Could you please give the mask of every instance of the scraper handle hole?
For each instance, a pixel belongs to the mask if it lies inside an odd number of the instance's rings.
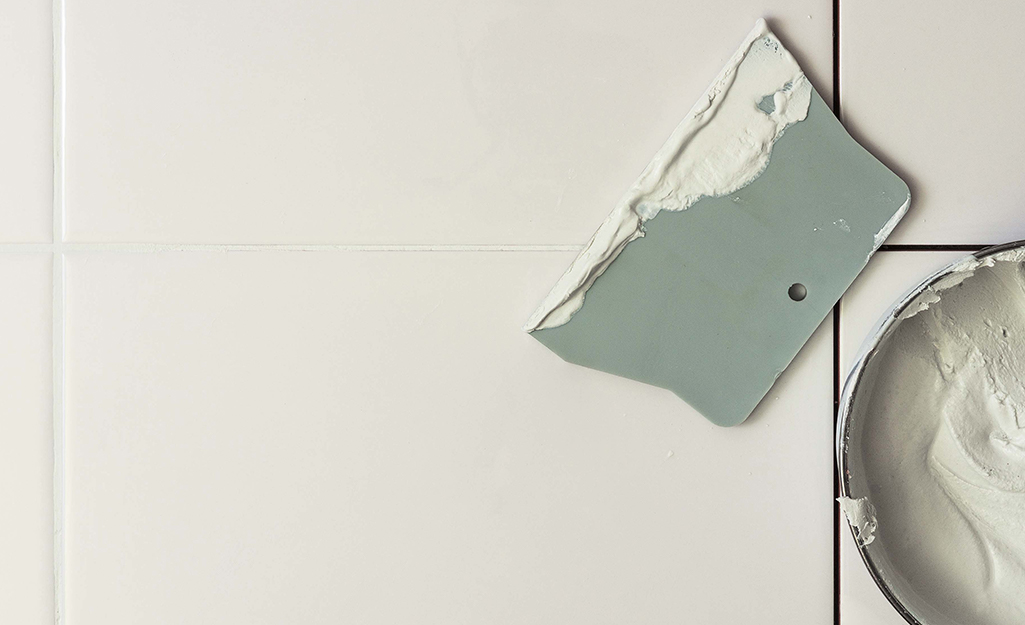
[[[794,283],[789,287],[788,292],[789,297],[794,301],[800,301],[804,300],[807,294],[807,289],[802,283]]]

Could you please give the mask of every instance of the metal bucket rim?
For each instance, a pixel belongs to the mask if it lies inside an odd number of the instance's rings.
[[[845,379],[838,406],[835,451],[840,484],[841,497],[850,497],[850,477],[848,473],[849,437],[851,425],[851,413],[856,393],[867,364],[876,353],[879,343],[897,326],[900,314],[930,286],[947,276],[970,256],[978,260],[1013,249],[1025,247],[1025,239],[987,247],[955,260],[934,273],[901,296],[876,323],[860,347],[853,366]],[[911,625],[929,625],[917,619],[893,593],[864,545],[858,541],[853,528],[847,523],[857,546],[860,555],[874,582],[897,612]]]

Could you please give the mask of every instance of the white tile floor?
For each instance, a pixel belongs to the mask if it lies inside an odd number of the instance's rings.
[[[57,0],[57,63],[53,63],[52,3],[33,0],[0,7],[3,97],[0,108],[0,386],[4,393],[0,473],[0,622],[90,624],[341,622],[692,622],[831,623],[837,600],[843,625],[899,622],[863,570],[846,532],[833,532],[833,334],[828,319],[747,425],[717,430],[667,392],[566,364],[518,330],[520,324],[761,14],[767,16],[828,101],[833,91],[833,6],[829,0],[610,3],[601,10],[581,2],[410,3],[152,2]],[[1022,9],[991,0],[972,8],[841,0],[840,104],[851,130],[912,183],[913,207],[891,244],[991,243],[1025,236],[1017,208],[1025,188],[1013,168],[1021,157],[1013,28]],[[841,365],[898,293],[961,252],[883,252],[844,299],[839,340]],[[57,438],[57,514],[66,517],[54,527],[53,438]]]
[[[952,0],[897,2],[886,0],[841,0],[841,89],[843,121],[856,137],[905,178],[912,190],[912,209],[894,232],[889,243],[932,244],[996,243],[1024,238],[1025,177],[1021,175],[1020,164],[1025,158],[1025,125],[1021,121],[1020,105],[1025,97],[1025,82],[1016,78],[1021,73],[1016,51],[1020,44],[1020,26],[1025,18],[1025,3],[989,0],[967,3]]]
[[[573,257],[566,252],[186,252],[136,255],[74,254],[67,259],[67,605],[69,623],[399,623],[569,623],[676,622],[684,613],[699,622],[821,623],[832,617],[832,505],[826,494],[831,488],[831,324],[825,323],[749,424],[730,431],[713,426],[668,392],[566,364],[518,329],[551,280]]]
[[[52,242],[51,204],[53,189],[53,74],[52,1],[29,0],[0,3],[0,130],[0,243]]]
[[[468,3],[462,0],[295,3],[285,0],[246,2],[179,0],[74,2],[67,0],[67,233],[71,241],[137,241],[209,243],[473,244],[582,244],[590,235],[717,73],[761,14],[773,17],[824,97],[831,97],[831,4],[829,0],[717,3],[652,1],[608,4],[601,10],[582,0]]]
[[[6,254],[0,254],[0,354],[0,427],[0,596],[0,623],[37,624],[53,622],[53,450],[54,446],[52,410],[52,292],[50,254]]]

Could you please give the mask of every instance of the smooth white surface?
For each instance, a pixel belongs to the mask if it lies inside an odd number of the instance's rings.
[[[909,183],[913,199],[911,209],[887,243],[970,243],[993,244],[1025,238],[1025,221],[1021,217],[1025,200],[1025,179],[1020,172],[1025,155],[1025,126],[1020,108],[1025,95],[1018,52],[1025,13],[1025,3],[990,0],[969,3],[941,0],[932,3],[861,0],[841,2],[841,88],[843,121],[854,136]]]
[[[48,242],[52,240],[51,220],[53,187],[53,88],[52,21],[53,3],[49,0],[14,0],[0,3],[0,106],[0,243],[20,242]]]
[[[49,625],[53,623],[53,457],[51,337],[51,254],[0,254],[0,433],[0,589],[0,622],[22,625]]]
[[[67,619],[76,625],[146,623],[556,623],[691,622],[821,624],[832,616],[831,322],[827,319],[747,424],[718,429],[666,391],[565,363],[520,330],[520,321],[573,254],[563,252],[187,253],[73,254],[68,258],[67,340]]]
[[[844,379],[851,368],[865,338],[869,336],[878,320],[901,296],[920,282],[951,262],[968,255],[968,252],[882,252],[875,255],[865,270],[846,293],[842,301],[840,343]],[[847,523],[841,518],[840,530],[841,540],[841,593],[840,598],[842,625],[907,625],[887,601],[864,566]]]
[[[757,18],[765,16],[827,102],[832,98],[832,3],[828,0],[708,3],[661,0],[595,5],[577,0],[542,1],[332,2],[164,0],[67,2],[67,230],[70,240],[217,243],[394,243],[584,244],[729,58]]]

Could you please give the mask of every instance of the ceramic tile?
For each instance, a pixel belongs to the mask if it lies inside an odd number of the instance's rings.
[[[50,242],[52,238],[53,152],[53,86],[52,21],[53,3],[49,0],[30,0],[0,3],[0,83],[3,93],[0,103],[0,243],[21,242]]]
[[[519,328],[573,255],[565,252],[178,253],[70,255],[68,259],[67,332],[67,619],[76,625],[135,623],[622,623],[719,622],[817,625],[832,619],[831,322],[821,327],[749,421],[735,429],[718,429],[667,391],[564,363]]]
[[[952,262],[968,254],[964,252],[881,252],[874,257],[843,298],[841,314],[841,361],[844,373],[849,372],[863,343],[881,318],[899,298],[935,272]],[[870,576],[861,559],[848,526],[842,520],[840,529],[841,543],[841,624],[846,625],[907,625],[887,601]]]
[[[53,623],[53,501],[52,354],[52,299],[51,255],[3,254],[0,258],[0,377],[0,431],[0,521],[0,622],[30,625],[48,625]]]
[[[903,177],[911,187],[913,199],[910,211],[891,237],[889,243],[996,243],[1025,238],[1025,222],[1020,217],[1025,194],[1025,181],[1018,165],[1025,157],[1025,125],[1021,124],[1020,103],[1025,97],[1025,83],[1013,78],[1021,72],[1015,51],[1020,41],[1019,25],[1025,18],[1025,4],[992,0],[968,3],[945,0],[929,3],[861,0],[841,3],[841,93],[843,119],[854,135]]]
[[[582,0],[466,2],[462,0],[305,3],[271,0],[244,2],[98,0],[67,3],[67,230],[71,240],[218,243],[481,244],[584,244],[762,15],[766,16],[828,101],[831,96],[832,3],[828,0],[710,3],[651,0],[595,8]]]

